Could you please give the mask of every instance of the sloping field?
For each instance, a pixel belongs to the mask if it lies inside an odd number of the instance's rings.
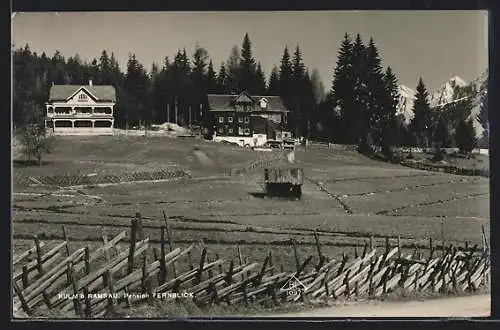
[[[204,239],[218,254],[235,256],[236,245],[244,247],[246,255],[264,259],[270,249],[276,259],[294,264],[290,238],[296,239],[300,251],[305,256],[314,252],[313,230],[318,230],[322,241],[333,255],[357,248],[361,249],[371,235],[376,245],[383,245],[386,236],[390,236],[394,245],[397,235],[401,237],[403,247],[412,250],[416,248],[425,249],[429,238],[439,241],[444,238],[445,244],[482,243],[481,226],[489,233],[489,188],[487,179],[423,171],[370,160],[353,151],[340,150],[299,149],[295,156],[297,166],[304,168],[303,198],[297,201],[262,198],[263,170],[257,167],[241,175],[229,176],[230,168],[242,168],[256,161],[263,154],[247,149],[205,142],[193,139],[173,139],[158,137],[120,137],[63,138],[58,140],[54,153],[48,156],[49,166],[14,168],[15,175],[36,176],[76,173],[104,172],[117,174],[166,168],[183,169],[192,176],[169,182],[149,182],[62,190],[55,187],[15,187],[13,205],[15,249],[25,245],[34,233],[47,240],[62,239],[61,225],[65,226],[70,240],[79,247],[91,244],[102,244],[102,232],[113,235],[125,229],[138,211],[142,215],[146,233],[157,245],[159,241],[159,228],[164,224],[163,211],[171,225],[175,244],[187,244]]]

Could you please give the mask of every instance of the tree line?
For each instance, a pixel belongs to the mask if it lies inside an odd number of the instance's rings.
[[[305,64],[299,44],[292,50],[285,46],[280,61],[274,66],[267,79],[260,63],[253,55],[250,37],[246,33],[240,47],[234,46],[230,51],[228,59],[217,67],[210,58],[208,51],[199,45],[195,46],[192,54],[188,55],[186,49],[179,49],[171,60],[167,55],[161,64],[154,63],[148,71],[133,53],[129,54],[126,68],[122,71],[113,52],[103,50],[99,58],[95,58],[90,62],[82,61],[78,54],[65,59],[58,50],[52,57],[31,51],[28,45],[13,52],[13,120],[16,127],[39,122],[42,118],[51,84],[65,84],[86,85],[91,78],[96,85],[113,85],[117,92],[115,119],[116,127],[124,128],[170,122],[185,126],[199,125],[210,131],[213,119],[208,112],[207,94],[237,94],[243,90],[253,95],[279,95],[290,112],[288,127],[295,135],[338,143],[357,144],[363,151],[374,145],[378,146],[389,156],[394,146],[453,146],[463,140],[472,140],[471,125],[467,118],[472,106],[469,100],[448,105],[446,111],[436,111],[429,106],[428,93],[421,78],[418,83],[416,99],[413,108],[415,116],[408,125],[397,111],[399,97],[397,77],[390,67],[383,69],[381,55],[372,37],[366,45],[359,34],[353,39],[346,33],[340,47],[334,67],[332,86],[326,96],[317,69],[309,70]],[[455,92],[459,94],[475,93],[465,88],[457,88]]]

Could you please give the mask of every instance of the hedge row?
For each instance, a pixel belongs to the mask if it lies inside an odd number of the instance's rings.
[[[417,169],[430,171],[447,173],[452,174],[470,176],[478,176],[485,177],[489,178],[489,171],[484,169],[474,168],[467,168],[459,167],[451,165],[435,165],[427,164],[420,162],[405,160],[401,162],[401,165]]]

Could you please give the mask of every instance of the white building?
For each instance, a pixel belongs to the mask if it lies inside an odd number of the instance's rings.
[[[116,101],[116,94],[114,86],[102,85],[96,86],[92,84],[92,80],[90,80],[88,85],[54,85],[50,87],[49,99],[46,105],[46,112],[45,124],[49,132],[55,135],[112,135],[114,124],[114,108]]]

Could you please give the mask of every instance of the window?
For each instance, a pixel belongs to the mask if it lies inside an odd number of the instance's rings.
[[[267,106],[268,100],[264,98],[263,97],[260,101],[260,107],[263,109],[267,109]]]
[[[224,134],[224,129],[222,127],[218,127],[220,128],[217,130],[217,133],[222,134]]]
[[[250,129],[248,128],[246,128],[243,130],[245,135],[250,135]]]
[[[228,117],[228,123],[233,123],[233,117],[229,116],[231,117]]]
[[[78,120],[74,122],[74,127],[82,128],[86,127],[88,128],[92,127],[92,122],[89,120],[83,121],[85,120]]]
[[[224,123],[224,117],[218,117],[219,124],[220,123]]]
[[[53,108],[52,107],[48,107],[47,113],[49,114],[53,114]]]
[[[82,94],[79,95],[78,100],[79,101],[87,101],[88,99],[87,95],[82,93]]]
[[[238,123],[243,123],[243,117],[238,117]]]
[[[96,120],[94,123],[94,127],[97,128],[107,128],[111,127],[112,124],[111,121],[103,120]]]
[[[229,134],[233,134],[233,128],[228,128],[228,132]]]
[[[244,131],[242,127],[238,127],[238,134],[240,135],[244,135]]]
[[[54,122],[56,128],[71,128],[73,127],[73,123],[71,121],[67,120],[58,120]]]
[[[247,125],[250,121],[250,118],[249,117],[245,117],[244,120],[244,121]]]

